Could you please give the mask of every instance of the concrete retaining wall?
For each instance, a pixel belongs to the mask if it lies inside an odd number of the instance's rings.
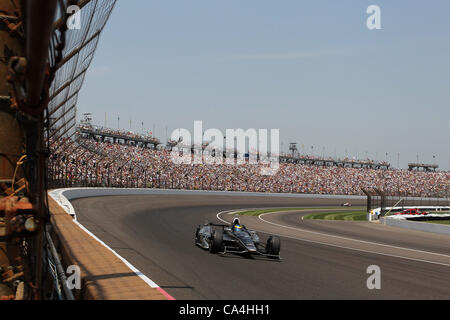
[[[391,226],[398,227],[427,232],[431,232],[450,235],[450,225],[446,225],[433,223],[421,222],[417,222],[405,220],[401,220],[386,218],[380,218],[380,223]]]
[[[244,196],[248,197],[249,196],[278,197],[301,198],[334,199],[347,199],[362,200],[367,198],[365,196],[349,195],[335,195],[313,194],[302,194],[280,193],[249,192],[227,191],[188,190],[168,189],[133,188],[68,188],[64,189],[58,189],[54,190],[63,192],[65,197],[71,200],[78,198],[100,196],[127,195],[145,195],[158,194],[195,195],[209,195]]]

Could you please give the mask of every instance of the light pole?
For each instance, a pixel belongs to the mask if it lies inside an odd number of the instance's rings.
[[[291,142],[289,146],[289,150],[290,150],[292,154],[292,158],[296,157],[295,156],[296,151],[297,153],[297,143],[293,142]]]

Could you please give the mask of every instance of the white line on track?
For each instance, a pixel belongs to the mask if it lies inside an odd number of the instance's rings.
[[[274,213],[276,212],[271,212],[269,213],[265,213],[258,216],[259,219],[267,223],[278,226],[291,229],[298,230],[304,232],[332,237],[341,239],[370,244],[387,247],[397,249],[399,249],[411,251],[423,253],[445,257],[450,258],[450,255],[443,254],[432,252],[415,249],[408,248],[390,245],[377,242],[372,242],[358,239],[340,236],[319,232],[307,230],[302,228],[296,227],[287,226],[268,221],[263,219],[262,216]]]
[[[328,243],[319,241],[306,239],[298,237],[287,236],[274,233],[270,234],[301,241],[319,244],[329,246],[345,249],[374,254],[415,261],[445,266],[450,268],[450,264],[426,260],[403,256],[385,253],[362,249],[355,248],[333,244]],[[446,257],[450,257],[450,256],[441,254],[423,251],[408,248],[398,247],[382,244],[370,242],[365,241],[356,239],[348,238],[344,238],[352,241],[364,242],[375,245],[380,245],[394,248],[407,250],[425,253],[438,255]],[[292,229],[296,229],[300,231],[313,232],[306,230],[302,229],[278,224],[262,219],[260,216],[265,215],[271,213],[265,213],[257,217],[262,221],[274,225],[281,227]],[[229,213],[240,211],[241,210],[230,210],[226,211],[222,211],[217,214],[216,218],[223,222],[229,223],[220,217],[220,215],[228,212]],[[324,233],[317,233],[326,236],[334,236]],[[263,231],[262,231],[258,230],[261,232],[268,233]]]

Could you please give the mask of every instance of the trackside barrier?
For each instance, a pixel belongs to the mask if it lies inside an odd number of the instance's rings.
[[[351,195],[336,195],[314,194],[273,193],[259,192],[226,191],[193,190],[149,188],[131,188],[87,187],[76,188],[66,188],[56,189],[48,193],[55,197],[59,198],[62,194],[68,201],[63,203],[65,204],[69,210],[70,201],[78,198],[102,196],[127,195],[153,195],[162,194],[166,195],[170,194],[179,195],[213,195],[240,196],[267,197],[300,198],[331,199],[354,200],[365,200],[367,196]]]

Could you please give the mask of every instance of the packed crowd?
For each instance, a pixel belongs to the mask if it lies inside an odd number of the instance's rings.
[[[279,170],[273,175],[262,175],[260,170],[263,164],[250,164],[246,162],[238,165],[224,164],[219,165],[197,164],[176,164],[172,161],[170,151],[163,149],[156,150],[128,145],[96,141],[78,136],[77,141],[71,144],[67,140],[57,147],[57,143],[52,143],[53,154],[49,163],[49,172],[51,181],[64,185],[95,185],[125,187],[154,187],[184,189],[296,193],[357,195],[363,195],[362,188],[369,189],[378,188],[389,193],[400,193],[415,196],[435,196],[446,197],[450,190],[450,172],[419,172],[404,170],[383,170],[341,167],[335,166],[319,166],[302,164],[280,163]]]

